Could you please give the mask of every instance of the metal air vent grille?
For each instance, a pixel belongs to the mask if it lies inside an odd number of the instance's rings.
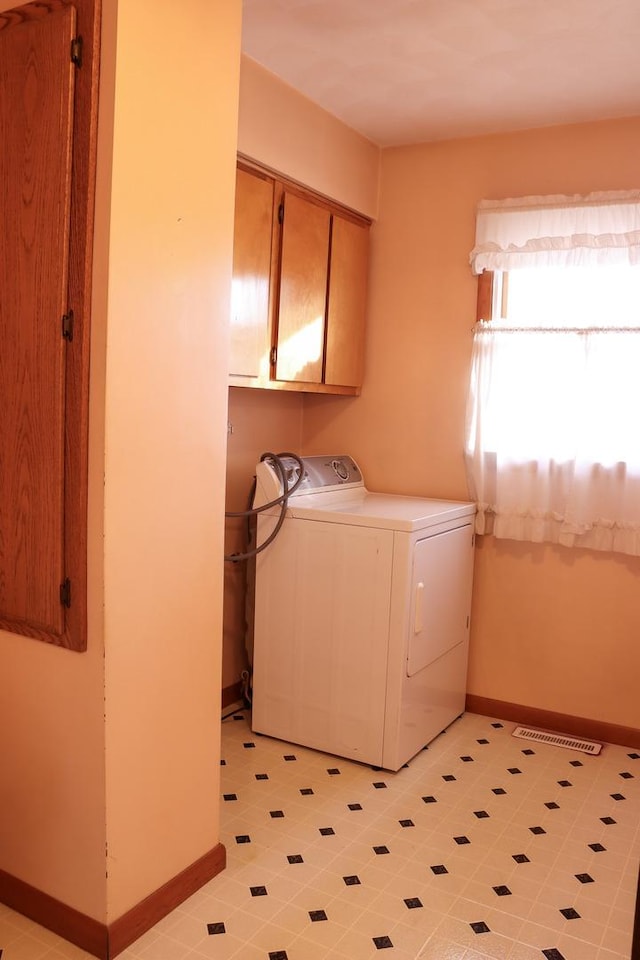
[[[580,739],[560,734],[551,733],[521,726],[517,726],[513,731],[512,736],[520,738],[553,745],[575,750],[592,755],[598,755],[602,748],[602,744],[590,741]]]

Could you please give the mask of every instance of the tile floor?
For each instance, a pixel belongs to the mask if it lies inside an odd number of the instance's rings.
[[[243,712],[222,723],[222,840],[227,847],[228,868],[122,953],[121,960],[394,960],[629,960],[640,846],[640,753],[608,744],[598,757],[511,737],[514,725],[466,713],[398,773],[390,773],[253,734]],[[89,955],[0,905],[0,959],[5,960],[85,960]]]

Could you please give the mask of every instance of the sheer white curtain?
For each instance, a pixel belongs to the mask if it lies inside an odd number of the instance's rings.
[[[478,502],[477,531],[511,539],[555,543],[640,555],[640,243],[640,192],[619,192],[578,197],[536,197],[479,204],[475,247],[470,257],[474,271],[507,269],[510,273],[509,318],[476,324],[468,405],[465,455],[471,493]]]

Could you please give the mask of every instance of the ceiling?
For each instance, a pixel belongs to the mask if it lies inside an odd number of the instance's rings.
[[[243,52],[379,146],[399,145],[549,125],[640,115],[640,0],[243,0]]]

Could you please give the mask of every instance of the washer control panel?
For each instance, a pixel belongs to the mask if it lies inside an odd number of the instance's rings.
[[[304,469],[303,479],[292,495],[293,497],[301,495],[347,488],[364,487],[361,471],[353,458],[347,455],[337,456],[315,456],[302,458]],[[264,491],[259,502],[265,502],[282,494],[279,474],[267,459],[257,466],[257,476]],[[284,456],[281,460],[286,476],[289,489],[294,485],[300,474],[300,468],[297,462],[292,458]]]
[[[362,475],[356,463],[349,455],[327,457],[318,456],[303,458],[305,469],[305,477],[296,493],[308,493],[338,486],[342,487],[363,485]]]
[[[302,494],[337,486],[362,485],[362,475],[355,461],[348,454],[339,456],[315,456],[302,458],[304,469],[304,478],[295,493]],[[285,457],[285,461],[288,477],[290,468],[293,476],[290,485],[296,479],[299,472],[298,465],[293,461],[287,462]]]

